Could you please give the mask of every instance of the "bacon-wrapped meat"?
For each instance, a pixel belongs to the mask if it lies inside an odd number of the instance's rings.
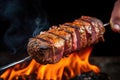
[[[31,56],[38,62],[42,64],[49,64],[56,63],[61,60],[61,58],[71,53],[76,51],[80,51],[82,49],[86,47],[94,44],[100,41],[104,41],[103,35],[105,31],[105,29],[102,22],[98,19],[94,17],[84,16],[82,16],[82,17],[78,19],[73,22],[69,23],[65,23],[58,26],[53,26],[47,31],[42,32],[38,35],[33,38],[30,39],[27,48],[27,50],[30,56]]]

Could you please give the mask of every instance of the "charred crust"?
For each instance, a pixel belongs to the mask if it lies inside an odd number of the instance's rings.
[[[33,38],[30,38],[27,46],[27,50],[30,56],[32,56],[38,63],[43,64],[52,64],[58,62],[64,56],[66,56],[75,51],[79,51],[84,48],[88,46],[92,45],[98,42],[99,41],[104,40],[103,35],[105,31],[103,24],[100,20],[93,17],[86,16],[82,16],[82,17],[78,19],[71,23],[67,23],[60,25],[58,26],[60,27],[54,26],[47,31],[42,32],[38,35]],[[77,49],[76,47],[77,45]],[[78,40],[75,40],[76,39]],[[69,50],[66,50],[67,49]]]

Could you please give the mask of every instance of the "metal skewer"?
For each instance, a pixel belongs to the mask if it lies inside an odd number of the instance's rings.
[[[11,63],[4,66],[0,67],[0,71],[4,70],[13,66],[20,63],[24,63],[23,62],[31,60],[33,58],[30,56],[26,57],[24,59]]]
[[[104,27],[110,25],[109,21],[108,23],[103,24]]]
[[[31,58],[33,57],[30,56],[26,57],[23,59],[9,64],[4,66],[0,67],[0,71],[4,70],[13,66],[17,64],[24,63],[22,62],[28,61],[33,59]],[[103,25],[104,27],[109,25],[111,23],[106,23]]]

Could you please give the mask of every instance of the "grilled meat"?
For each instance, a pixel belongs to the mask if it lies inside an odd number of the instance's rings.
[[[69,23],[65,23],[58,26],[52,26],[48,31],[44,31],[42,32],[38,35],[33,38],[30,39],[27,48],[27,50],[30,56],[32,56],[35,60],[41,64],[49,64],[56,63],[61,60],[61,58],[68,55],[73,52],[78,51],[79,51],[84,48],[91,45],[98,43],[100,41],[104,41],[103,35],[105,31],[104,26],[103,28],[103,23],[98,19],[94,17],[84,16],[82,16],[82,17],[78,19],[73,22]]]

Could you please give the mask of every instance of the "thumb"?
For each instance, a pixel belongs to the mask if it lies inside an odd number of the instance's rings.
[[[111,16],[110,20],[111,28],[114,32],[116,32],[120,33],[120,0],[117,0],[114,6]]]

